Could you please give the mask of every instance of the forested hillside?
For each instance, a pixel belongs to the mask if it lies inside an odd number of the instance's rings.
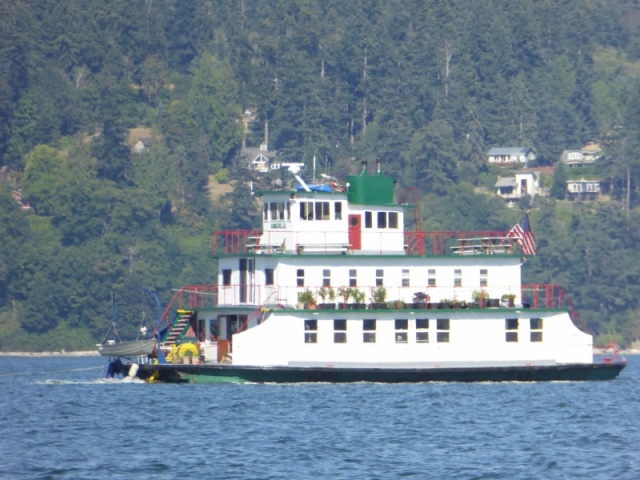
[[[423,229],[508,230],[523,213],[509,208],[491,192],[500,170],[485,164],[489,147],[528,146],[536,150],[539,165],[555,165],[562,152],[594,140],[606,149],[596,171],[611,187],[607,196],[596,202],[567,202],[561,193],[522,201],[520,207],[529,210],[540,254],[526,263],[525,282],[562,283],[600,344],[612,338],[624,346],[640,337],[640,183],[640,96],[640,10],[634,0],[513,0],[202,0],[12,0],[0,4],[0,350],[91,348],[111,324],[113,291],[124,334],[131,333],[142,315],[155,316],[155,303],[140,287],[152,289],[167,303],[173,286],[212,282],[217,267],[209,252],[213,229],[255,227],[259,218],[246,181],[253,178],[240,154],[242,146],[257,147],[268,124],[269,146],[286,160],[310,163],[314,157],[335,177],[354,172],[362,160],[380,159],[401,187],[419,187]],[[149,135],[142,154],[131,149],[139,131]],[[234,187],[220,197],[210,193],[217,181]],[[242,119],[246,110],[256,113],[245,135]],[[557,178],[546,179],[549,186],[562,185],[562,169],[556,169]],[[23,209],[11,193],[19,191],[30,209]]]

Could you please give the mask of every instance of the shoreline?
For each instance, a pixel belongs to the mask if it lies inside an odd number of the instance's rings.
[[[101,356],[97,351],[90,350],[86,351],[70,351],[60,350],[62,351],[42,352],[8,352],[0,351],[0,357],[4,356],[11,357],[86,357]]]

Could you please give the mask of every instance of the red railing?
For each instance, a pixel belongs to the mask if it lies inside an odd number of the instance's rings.
[[[565,308],[569,310],[570,316],[573,323],[585,333],[589,332],[578,313],[565,290],[561,286],[552,284],[526,284],[521,286],[521,292],[522,303],[531,305],[532,308],[557,308],[561,309]]]
[[[514,247],[515,239],[507,237],[507,233],[499,231],[475,231],[471,232],[441,231],[426,232],[420,231],[406,231],[405,236],[407,255],[422,255],[477,254],[490,254],[499,253],[520,254],[519,249]]]
[[[297,293],[302,287],[280,285],[275,291],[270,286],[269,293],[262,291],[261,287],[253,287],[259,289],[255,294],[257,302],[253,303],[237,303],[239,290],[244,287],[238,285],[222,287],[229,292],[222,292],[218,286],[214,284],[188,285],[176,290],[161,317],[160,328],[169,326],[176,310],[189,310],[207,308],[213,308],[221,304],[228,306],[238,306],[265,305],[271,303],[276,304],[281,296],[292,299],[296,298]],[[532,308],[565,309],[569,311],[570,317],[574,324],[584,332],[589,333],[569,297],[563,288],[558,285],[550,284],[526,284],[521,286],[521,296],[520,301],[523,306]],[[438,290],[438,287],[415,287],[387,287],[390,299],[400,299],[405,296],[400,292],[423,291],[429,296],[430,291]],[[457,298],[468,302],[470,293],[469,288],[459,288],[460,295],[453,294],[454,304]],[[371,295],[373,287],[359,287],[367,293],[366,304],[372,301]],[[306,286],[317,294],[321,287]],[[259,307],[251,316],[252,318],[261,311]],[[340,298],[336,298],[334,302],[341,302]],[[520,309],[520,304],[515,307]]]
[[[242,254],[249,253],[251,246],[255,245],[259,239],[262,231],[254,230],[230,230],[228,231],[215,231],[213,237],[213,251],[214,255],[219,254]]]
[[[499,231],[474,231],[470,232],[440,231],[427,232],[419,231],[405,231],[404,236],[405,251],[407,255],[423,256],[428,255],[456,255],[506,254],[522,255],[515,239],[508,237],[507,233]],[[262,232],[255,230],[231,230],[227,231],[215,231],[213,237],[213,255],[224,255],[256,253],[258,246],[262,253],[285,253],[300,252],[296,249],[296,245],[288,245],[284,249],[282,243],[282,235],[285,231],[278,231],[273,233],[278,240],[272,242],[270,238],[261,236]],[[339,232],[318,232],[314,241],[315,252],[335,253],[335,235]],[[286,232],[289,237],[296,239],[301,234],[308,235],[309,232]],[[385,232],[380,232],[381,239],[381,246]],[[263,245],[257,245],[263,239]],[[388,234],[395,235],[391,230]],[[326,249],[321,248],[325,245]]]
[[[165,309],[161,317],[160,324],[160,328],[170,325],[175,311],[180,309],[185,310],[190,310],[198,308],[215,307],[218,303],[218,286],[214,284],[202,284],[198,285],[189,285],[176,290],[172,298]]]

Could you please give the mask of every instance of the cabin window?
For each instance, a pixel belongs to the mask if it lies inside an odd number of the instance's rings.
[[[315,202],[315,220],[330,220],[330,206],[329,202]]]
[[[297,286],[299,287],[303,287],[304,285],[304,269],[297,269]]]
[[[505,320],[505,328],[506,330],[505,334],[505,338],[506,342],[518,342],[518,330],[519,322],[517,318],[511,318]]]
[[[372,222],[372,212],[370,211],[365,211],[365,228],[369,228],[369,229],[373,227]]]
[[[305,334],[304,339],[305,343],[317,343],[317,320],[313,319],[308,320],[304,320],[304,324]]]
[[[326,287],[330,287],[331,286],[331,282],[330,279],[331,273],[330,269],[323,269],[323,275],[322,286]]]
[[[342,202],[335,202],[334,207],[334,214],[335,220],[341,220],[342,218]]]
[[[383,281],[384,270],[382,269],[376,269],[376,286],[383,286],[384,282]]]
[[[269,217],[268,219],[269,204],[268,203],[264,203],[263,206],[263,219],[264,221],[268,221]]]
[[[314,216],[313,215],[313,202],[300,202],[300,219],[303,220],[313,220]]]
[[[434,269],[428,269],[428,274],[427,285],[430,287],[436,287],[436,270]]]
[[[231,269],[223,269],[222,272],[222,282],[223,286],[230,286],[231,284]]]
[[[278,218],[278,212],[277,208],[278,204],[275,202],[271,202],[269,205],[270,209],[269,207],[270,220],[277,220]]]
[[[389,228],[393,229],[397,229],[398,227],[398,213],[396,212],[389,212]]]
[[[410,273],[409,269],[402,269],[402,286],[405,287],[409,287],[410,285]]]
[[[395,343],[408,343],[408,319],[395,319]]]
[[[460,269],[455,269],[454,272],[454,287],[461,287],[462,285],[462,270]]]
[[[480,287],[487,287],[488,285],[488,270],[486,269],[480,269]]]
[[[450,319],[437,319],[436,323],[437,331],[437,343],[449,343],[450,339]]]
[[[363,343],[376,343],[376,319],[363,319]]]
[[[377,228],[382,229],[386,229],[387,227],[387,213],[385,212],[378,212],[377,217]]]
[[[357,287],[357,270],[355,269],[349,269],[349,286],[352,287]]]
[[[274,285],[274,269],[272,268],[265,268],[265,285]]]
[[[530,318],[530,342],[542,342],[542,330],[543,322],[542,318]]]
[[[429,335],[428,331],[429,325],[429,319],[415,319],[416,337],[416,343],[429,343]]]
[[[334,343],[346,343],[347,339],[346,333],[347,329],[347,319],[334,319]]]

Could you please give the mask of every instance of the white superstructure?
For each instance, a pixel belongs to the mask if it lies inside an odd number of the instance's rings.
[[[373,175],[351,176],[343,186],[303,185],[298,189],[255,192],[263,206],[262,232],[217,232],[214,245],[219,267],[217,283],[208,294],[195,286],[185,294],[201,298],[188,332],[208,354],[202,357],[204,362],[222,361],[214,346],[227,342],[229,351],[224,360],[239,366],[359,366],[425,368],[478,365],[547,365],[592,362],[592,337],[573,325],[563,293],[555,286],[521,286],[522,255],[516,240],[499,231],[466,233],[404,231],[405,215],[415,206],[396,202],[392,178],[380,174],[379,170]],[[386,294],[383,305],[373,294],[383,289]]]

